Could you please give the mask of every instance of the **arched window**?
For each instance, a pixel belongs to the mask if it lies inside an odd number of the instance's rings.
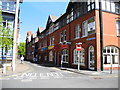
[[[53,61],[53,52],[51,50],[49,53],[49,61]]]
[[[81,65],[85,65],[85,50],[82,48],[80,52],[80,63]],[[73,52],[74,56],[73,54],[74,58],[73,64],[74,62],[74,64],[78,64],[79,56],[78,58],[79,50],[78,52],[75,48],[74,50],[74,54]]]
[[[80,27],[78,23],[75,28],[75,37],[76,39],[80,38]]]
[[[94,52],[94,48],[95,47],[91,46],[89,48],[89,69],[95,69],[95,61]]]
[[[62,61],[64,62],[68,62],[68,50],[66,49],[65,48],[62,52]]]
[[[117,48],[113,46],[108,46],[104,48],[103,53],[103,61],[104,65],[107,65],[112,63],[113,64],[118,64],[119,62],[119,52],[118,48]]]

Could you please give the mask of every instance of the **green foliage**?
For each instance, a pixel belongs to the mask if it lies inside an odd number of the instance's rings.
[[[0,9],[0,31],[2,27],[2,20],[3,22],[2,17],[2,13]]]
[[[10,48],[11,50],[13,43],[13,30],[10,29],[8,24],[8,27],[4,27],[2,23],[3,19],[2,18],[2,13],[0,10],[0,48],[4,48],[6,52],[7,53]]]
[[[18,45],[18,55],[24,55],[25,57],[26,49],[26,43],[22,42]]]

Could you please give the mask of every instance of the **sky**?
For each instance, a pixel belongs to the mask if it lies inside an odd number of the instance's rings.
[[[48,18],[49,15],[58,16],[59,16],[64,13],[68,5],[68,2],[22,2],[24,3],[20,4],[20,28],[19,35],[20,33],[20,42],[25,42],[26,37],[27,35],[27,31],[32,31],[32,33],[35,33],[37,31],[38,27],[46,27],[46,25]]]

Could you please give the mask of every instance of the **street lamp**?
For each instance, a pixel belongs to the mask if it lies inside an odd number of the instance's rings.
[[[17,49],[16,51],[17,47],[17,31],[18,27],[17,29],[18,25],[18,21],[19,7],[19,0],[16,0],[16,6],[15,19],[14,31],[13,44],[13,55],[12,66],[12,70],[15,71],[15,65],[16,53]]]

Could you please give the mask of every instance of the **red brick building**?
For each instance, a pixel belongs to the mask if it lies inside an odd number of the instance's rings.
[[[98,1],[94,2],[70,2],[67,8],[65,13],[62,16],[58,17],[52,16],[50,15],[47,22],[46,27],[42,32],[38,32],[37,35],[39,37],[39,41],[37,45],[38,49],[38,58],[40,62],[50,62],[56,65],[61,65],[61,60],[64,67],[72,67],[77,68],[78,62],[78,52],[76,49],[76,43],[82,43],[82,48],[80,52],[80,65],[81,69],[98,70],[102,69],[101,68],[102,65],[104,69],[108,69],[111,67],[111,63],[113,68],[114,69],[118,69],[120,64],[120,14],[120,2],[114,2],[110,0],[106,1],[101,2],[102,6],[102,11],[103,31],[103,63],[101,63],[101,56],[100,52],[101,48],[100,43],[100,30],[99,7],[99,3]]]

